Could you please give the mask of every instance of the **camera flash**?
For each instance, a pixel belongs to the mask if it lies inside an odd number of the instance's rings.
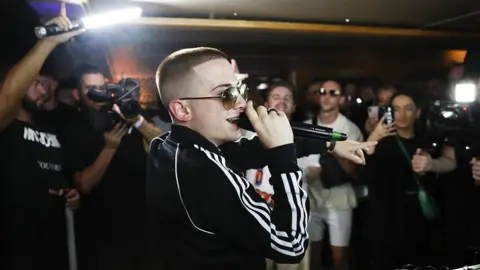
[[[454,97],[456,102],[465,103],[467,103],[472,102],[476,100],[477,92],[477,88],[475,84],[473,83],[460,83],[455,86],[455,88]]]

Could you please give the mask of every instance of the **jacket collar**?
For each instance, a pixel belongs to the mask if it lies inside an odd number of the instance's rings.
[[[171,127],[170,139],[175,142],[180,144],[194,146],[192,145],[197,145],[203,148],[212,152],[220,154],[221,153],[217,146],[208,140],[201,134],[187,127],[178,125],[172,124]]]

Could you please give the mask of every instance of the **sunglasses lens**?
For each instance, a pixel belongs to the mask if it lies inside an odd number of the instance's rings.
[[[248,88],[246,84],[244,84],[239,87],[240,94],[245,101],[249,100],[248,99]]]
[[[323,89],[321,89],[320,92],[321,95],[325,95],[329,94],[331,96],[338,96],[340,95],[339,91],[338,91],[334,89],[329,90]]]
[[[239,97],[241,97],[246,101],[248,98],[248,88],[244,83],[243,85],[236,87],[231,87],[225,90],[222,95],[223,97],[223,103],[226,110],[234,108]]]
[[[239,91],[234,87],[232,87],[225,90],[222,95],[223,95],[223,103],[226,110],[234,108],[237,100],[239,96]]]

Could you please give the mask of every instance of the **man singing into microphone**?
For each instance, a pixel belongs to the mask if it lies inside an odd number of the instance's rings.
[[[308,244],[306,226],[308,219],[308,202],[307,193],[299,187],[302,173],[296,164],[296,157],[292,131],[285,113],[274,110],[268,111],[262,106],[255,111],[251,102],[247,102],[247,87],[238,82],[226,55],[213,48],[195,48],[178,51],[167,57],[160,65],[157,71],[156,80],[162,102],[168,109],[173,119],[173,123],[169,136],[155,139],[150,150],[147,185],[147,199],[153,220],[152,233],[158,234],[166,269],[265,269],[265,257],[281,263],[297,263],[303,258]],[[248,168],[257,168],[269,165],[271,175],[270,182],[274,187],[276,207],[272,210],[242,175]],[[241,131],[236,122],[240,114],[245,111],[257,134],[259,139],[241,140]],[[353,155],[365,145],[349,148],[349,155]],[[247,151],[255,151],[255,156],[247,158]]]

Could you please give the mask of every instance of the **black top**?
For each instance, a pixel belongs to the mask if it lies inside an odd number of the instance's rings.
[[[62,149],[55,133],[47,126],[38,124],[34,125],[14,119],[11,124],[4,130],[0,134],[0,242],[9,252],[8,259],[12,259],[16,256],[15,252],[23,253],[24,260],[31,260],[36,262],[36,256],[40,256],[42,260],[62,260],[62,254],[66,255],[65,222],[65,199],[61,189],[72,187],[63,173],[62,160]]]
[[[418,189],[411,164],[411,160],[417,149],[427,149],[431,148],[427,141],[419,137],[409,139],[399,138],[403,144],[410,158],[406,158],[398,144],[396,137],[392,136],[380,140],[373,155],[368,157],[366,168],[368,173],[367,180],[370,201],[367,226],[372,269],[394,269],[409,263],[423,265],[428,250],[427,241],[427,222],[422,213],[418,197]],[[424,184],[428,174],[424,177],[418,176],[418,180]]]
[[[57,108],[52,111],[48,111],[36,112],[34,117],[45,123],[46,123],[50,126],[57,128],[57,133],[61,133],[63,131],[63,127],[67,124],[74,120],[78,113],[78,108],[71,106],[61,102],[59,102]]]
[[[251,140],[243,139],[235,143],[227,143],[219,149],[197,132],[182,126],[172,125],[172,130],[168,135],[155,139],[151,146],[148,167],[149,174],[147,180],[147,204],[151,212],[153,220],[152,232],[161,248],[158,252],[158,256],[163,256],[168,269],[264,269],[266,256],[280,263],[297,263],[303,258],[308,244],[308,238],[306,230],[309,209],[307,193],[300,188],[301,172],[297,165],[294,145],[287,145],[264,151],[257,137]],[[250,183],[244,178],[243,173],[246,169],[262,167],[269,165],[272,176],[270,180],[275,192],[274,199],[276,204],[273,212]]]
[[[89,195],[83,195],[82,206],[77,215],[78,227],[81,236],[88,239],[90,245],[103,244],[114,244],[131,245],[132,241],[142,241],[145,217],[145,186],[147,154],[143,145],[143,136],[133,127],[130,133],[126,134],[99,184],[93,188]],[[61,140],[67,155],[66,162],[66,169],[71,173],[79,172],[93,164],[104,147],[105,141],[103,133],[95,130],[88,125],[88,115],[80,110],[72,120],[63,127]]]
[[[403,199],[411,191],[417,190],[414,175],[410,161],[418,148],[423,149],[427,147],[426,141],[417,137],[410,139],[399,138],[410,156],[408,161],[398,144],[396,136],[391,136],[380,140],[373,155],[367,157],[366,170],[369,176],[363,175],[368,178],[369,196],[372,201],[380,201],[385,207],[390,206]]]
[[[428,146],[425,141],[417,137],[410,139],[399,138],[403,143],[410,157],[408,161],[398,144],[396,137],[392,136],[380,140],[373,155],[368,156],[366,167],[364,173],[360,176],[367,180],[370,201],[369,212],[369,231],[376,236],[372,238],[372,242],[378,240],[377,246],[382,246],[386,243],[391,244],[397,242],[399,245],[413,235],[407,227],[420,229],[425,220],[422,216],[418,199],[418,189],[410,161],[418,148],[424,149]],[[424,180],[420,177],[420,181]]]

